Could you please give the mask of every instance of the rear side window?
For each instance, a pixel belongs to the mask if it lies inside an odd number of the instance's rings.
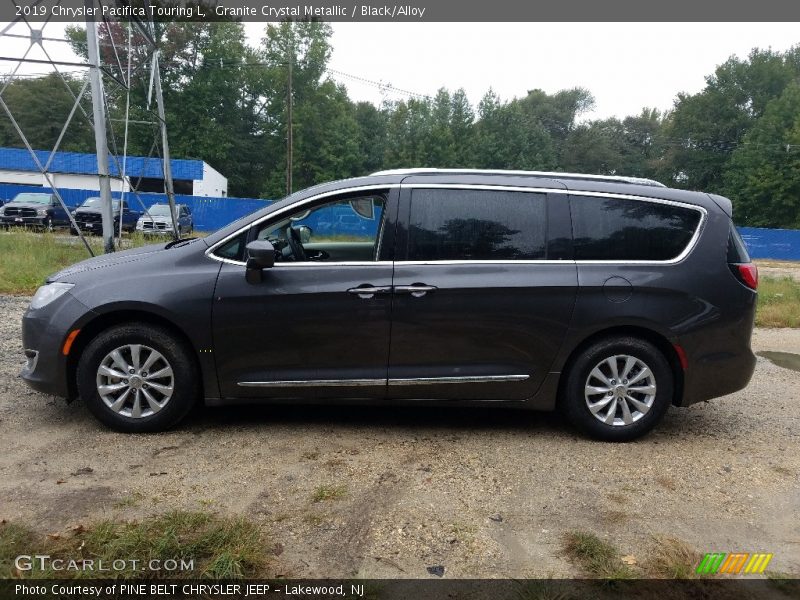
[[[733,224],[731,224],[729,234],[727,250],[727,263],[749,263],[751,260],[744,243],[739,233]]]
[[[641,260],[663,261],[676,258],[686,249],[699,225],[701,216],[699,210],[646,201],[584,196],[572,196],[570,200],[573,223],[574,251],[576,260]]]
[[[443,260],[532,260],[545,258],[546,246],[546,207],[544,194],[523,192],[445,189],[414,189],[412,193],[409,238],[409,259],[430,261]]]

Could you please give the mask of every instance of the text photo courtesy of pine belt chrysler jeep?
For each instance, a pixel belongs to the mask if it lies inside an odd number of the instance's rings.
[[[743,389],[756,366],[750,343],[756,304],[757,273],[731,220],[731,201],[712,194],[670,189],[650,180],[560,173],[410,169],[333,182],[302,190],[204,238],[157,244],[86,260],[51,276],[37,292],[23,320],[24,379],[38,391],[69,398],[81,397],[98,419],[118,431],[161,431],[178,423],[197,400],[213,406],[252,402],[476,405],[562,411],[575,427],[599,440],[632,440],[651,430],[671,406],[682,407]]]

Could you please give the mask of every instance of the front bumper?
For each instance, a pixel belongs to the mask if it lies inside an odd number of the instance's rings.
[[[35,310],[28,309],[23,317],[22,324],[22,338],[26,361],[19,375],[30,387],[39,392],[62,397],[70,397],[68,370],[68,357],[63,354],[62,349],[68,334],[75,329],[80,329],[80,322],[85,322],[92,313],[68,292],[45,307]]]
[[[96,233],[98,234],[102,233],[102,222],[96,222],[92,221],[90,222],[82,221],[76,218],[76,223],[81,231],[89,233]]]
[[[7,226],[18,226],[41,227],[45,227],[49,217],[32,217],[0,216],[0,224]]]

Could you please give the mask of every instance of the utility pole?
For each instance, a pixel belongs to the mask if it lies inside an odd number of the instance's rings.
[[[164,105],[162,90],[160,73],[159,50],[155,48],[153,65],[154,73],[154,84],[162,141],[162,155],[165,190],[170,208],[173,230],[173,236],[176,241],[180,236],[177,220],[175,198],[173,182],[171,170],[171,165]]]
[[[89,73],[92,97],[95,140],[101,204],[102,232],[105,253],[114,252],[114,221],[108,160],[105,105],[100,66],[99,49],[97,37],[96,23],[87,16],[86,23],[88,58],[90,67]],[[87,10],[87,15],[92,14],[93,0],[84,0],[84,4]]]
[[[292,176],[293,166],[293,126],[292,122],[293,118],[293,81],[294,41],[294,29],[293,24],[289,21],[290,34],[288,64],[287,108],[287,151],[286,192],[287,196],[291,194],[293,190]]]

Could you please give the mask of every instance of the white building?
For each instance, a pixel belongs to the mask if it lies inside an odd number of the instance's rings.
[[[171,167],[175,194],[213,197],[227,197],[227,179],[205,162],[199,160],[171,159]],[[99,190],[96,154],[57,152],[48,169],[55,188]],[[0,184],[12,184],[50,187],[48,181],[41,173],[27,150],[14,148],[0,148]],[[130,191],[130,185],[139,191],[161,193],[165,192],[161,160],[155,157],[142,157],[128,156],[125,165],[126,176],[124,184],[125,191]],[[123,182],[114,160],[110,158],[109,164],[112,191],[123,191]],[[50,153],[46,151],[36,151],[37,157],[43,165],[47,164]]]

